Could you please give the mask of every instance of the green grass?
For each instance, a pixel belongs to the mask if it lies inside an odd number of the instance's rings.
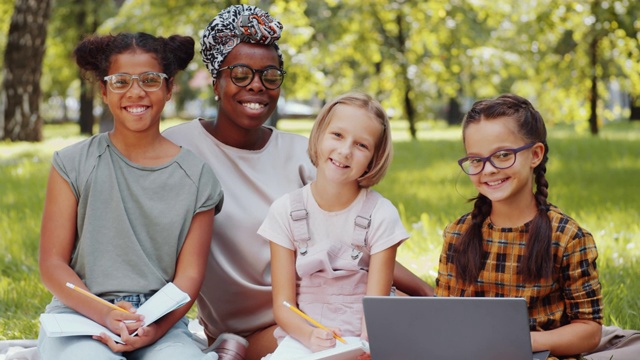
[[[640,330],[640,267],[640,182],[640,122],[606,125],[597,139],[587,134],[576,134],[572,128],[549,128],[550,158],[548,173],[550,201],[574,218],[594,235],[600,252],[598,263],[604,293],[605,323]],[[0,339],[36,338],[38,329],[37,319],[51,297],[40,281],[37,260],[40,220],[52,152],[81,139],[76,124],[45,125],[44,132],[45,141],[41,143],[0,142]],[[412,233],[411,239],[400,248],[398,256],[401,262],[432,284],[435,278],[443,228],[450,221],[472,208],[467,199],[475,195],[475,190],[457,166],[456,161],[463,153],[459,127],[450,128],[434,123],[424,123],[419,127],[418,140],[411,141],[404,123],[394,121],[395,157],[389,173],[376,188],[399,208],[406,226]],[[305,120],[282,120],[278,127],[307,135],[312,122]],[[177,121],[164,121],[162,127],[172,126]]]

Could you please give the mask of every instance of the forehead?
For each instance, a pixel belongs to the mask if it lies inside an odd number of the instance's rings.
[[[164,72],[155,54],[138,51],[132,51],[114,55],[110,59],[110,64],[108,72],[110,74],[120,73],[137,74],[151,71],[156,72]]]
[[[223,67],[241,63],[248,65],[253,68],[261,69],[270,66],[280,67],[279,58],[276,50],[273,46],[247,43],[242,42],[235,46],[231,52],[225,58],[221,65]]]
[[[327,119],[328,122],[327,127],[334,128],[351,128],[362,134],[370,135],[375,138],[381,133],[383,126],[377,118],[376,118],[367,110],[357,106],[346,104],[337,104],[332,110]]]
[[[523,137],[519,134],[515,121],[507,117],[501,117],[494,119],[482,119],[479,121],[468,125],[464,131],[464,143],[467,153],[480,154],[488,153],[502,148],[522,146]]]

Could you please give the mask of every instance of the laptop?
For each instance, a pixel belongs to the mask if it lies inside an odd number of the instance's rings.
[[[372,360],[388,360],[392,359],[415,360],[460,360],[464,359],[483,360],[544,360],[550,355],[548,351],[532,353],[526,300],[521,298],[425,297],[364,296],[363,303]]]

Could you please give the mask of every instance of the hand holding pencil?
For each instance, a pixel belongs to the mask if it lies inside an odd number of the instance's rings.
[[[334,338],[341,342],[345,344],[347,343],[343,338],[337,335],[337,334],[318,322],[300,310],[296,307],[290,304],[286,301],[283,301],[283,305],[284,305],[290,309],[318,328],[332,333]]]

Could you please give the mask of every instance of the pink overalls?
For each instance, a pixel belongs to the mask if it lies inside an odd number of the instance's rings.
[[[297,190],[291,197],[291,216],[295,240],[298,250],[296,256],[296,268],[298,277],[297,302],[300,309],[311,317],[329,328],[339,328],[344,336],[361,336],[363,314],[362,301],[367,289],[370,244],[367,244],[366,234],[370,223],[371,214],[380,195],[374,191],[369,192],[354,223],[354,232],[344,234],[348,239],[313,239],[313,246],[306,245],[309,240],[306,210],[302,204],[302,192]],[[279,343],[287,334],[279,327],[274,333]]]

